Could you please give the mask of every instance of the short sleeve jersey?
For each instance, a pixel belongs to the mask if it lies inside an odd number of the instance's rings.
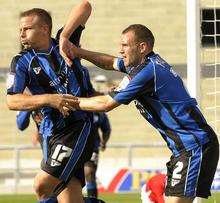
[[[159,131],[174,155],[177,155],[184,150],[190,150],[200,145],[207,143],[215,134],[204,118],[198,107],[195,99],[190,97],[186,89],[182,80],[169,64],[158,55],[151,51],[146,57],[144,63],[136,67],[129,67],[125,68],[124,63],[122,58],[117,58],[114,69],[129,74],[123,80],[117,89],[109,95],[120,104],[127,104],[134,100],[137,108],[145,119]]]

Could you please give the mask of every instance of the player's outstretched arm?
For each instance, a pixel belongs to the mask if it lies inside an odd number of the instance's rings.
[[[105,96],[98,96],[86,98],[78,97],[78,99],[79,103],[77,105],[75,101],[71,102],[70,101],[70,105],[72,105],[72,107],[77,109],[82,110],[94,112],[107,112],[115,108],[120,105],[120,104],[115,101],[112,97],[108,95],[103,95]]]
[[[73,48],[73,52],[76,57],[82,58],[89,61],[99,67],[106,70],[114,70],[114,62],[116,59],[116,57],[107,54],[96,52],[90,51],[85,49],[74,47]]]
[[[9,109],[12,110],[32,110],[40,108],[44,106],[49,106],[57,109],[66,116],[67,114],[68,116],[68,110],[73,110],[72,106],[68,103],[71,101],[73,103],[78,103],[78,99],[75,97],[71,95],[53,94],[34,95],[20,94],[16,94],[12,95],[7,95],[7,104]]]
[[[68,65],[71,66],[72,64],[72,60],[74,57],[72,50],[72,44],[69,40],[70,37],[76,28],[80,25],[84,26],[86,23],[88,19],[91,14],[92,9],[91,5],[87,0],[83,0],[80,4],[76,5],[71,11],[63,30],[61,33],[59,41],[60,53]]]

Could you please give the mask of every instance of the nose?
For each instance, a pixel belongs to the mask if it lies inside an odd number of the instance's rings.
[[[20,29],[20,38],[24,38],[25,36],[25,30],[24,29]]]
[[[124,53],[123,47],[121,45],[120,48],[119,53],[122,54]]]

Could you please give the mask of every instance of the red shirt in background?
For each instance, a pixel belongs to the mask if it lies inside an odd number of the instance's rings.
[[[146,182],[146,192],[150,191],[149,199],[153,202],[156,203],[165,203],[164,197],[164,193],[166,181],[166,175],[162,174],[156,174]]]

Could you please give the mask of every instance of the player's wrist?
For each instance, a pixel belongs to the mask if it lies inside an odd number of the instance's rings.
[[[53,105],[54,100],[53,95],[54,94],[44,94],[42,98],[42,103],[41,101],[43,107],[44,106],[48,106],[52,107]]]
[[[63,30],[60,35],[59,41],[60,39],[60,41],[63,40],[69,40],[69,39],[71,35],[71,32],[69,35],[67,31],[66,33],[65,30]]]

